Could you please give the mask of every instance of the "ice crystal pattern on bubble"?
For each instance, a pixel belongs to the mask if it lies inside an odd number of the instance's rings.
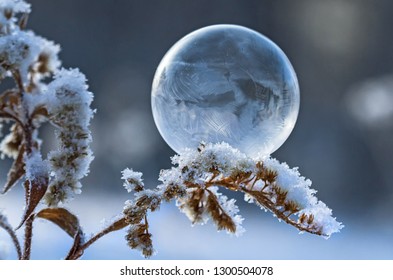
[[[184,148],[196,148],[201,141],[216,143],[224,141],[250,156],[258,154],[269,155],[281,146],[290,134],[296,122],[299,106],[299,90],[296,75],[288,59],[279,47],[263,35],[244,27],[233,25],[214,25],[194,31],[177,42],[167,53],[158,67],[154,78],[152,90],[152,108],[155,121],[161,134],[170,147],[180,154]]]

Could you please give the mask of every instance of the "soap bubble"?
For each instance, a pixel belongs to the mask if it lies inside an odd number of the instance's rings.
[[[289,136],[295,124],[299,108],[299,89],[296,75],[287,57],[279,47],[266,37],[250,29],[235,25],[213,25],[195,31],[182,38],[168,51],[157,68],[152,87],[152,107],[154,119],[159,131],[164,139],[173,150],[180,154],[183,148],[196,148],[202,141],[214,143],[225,142],[250,156],[268,156],[281,146]]]

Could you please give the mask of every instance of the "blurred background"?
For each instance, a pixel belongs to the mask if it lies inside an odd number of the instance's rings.
[[[298,235],[295,229],[276,220],[272,215],[242,201],[242,197],[237,197],[247,232],[242,237],[236,238],[217,232],[212,224],[191,227],[187,218],[172,204],[164,205],[160,211],[152,215],[153,237],[158,253],[154,258],[169,259],[393,259],[393,37],[393,2],[388,0],[373,1],[347,0],[289,0],[273,1],[251,0],[201,0],[197,1],[171,0],[166,1],[152,0],[109,0],[95,1],[61,0],[52,1],[30,0],[32,12],[27,26],[38,34],[60,44],[62,48],[60,55],[64,67],[78,67],[88,78],[91,91],[95,94],[94,106],[98,111],[92,123],[94,157],[90,174],[83,182],[83,194],[75,199],[68,207],[78,214],[87,232],[99,230],[102,219],[120,212],[128,195],[122,186],[120,171],[127,167],[143,172],[146,185],[156,187],[159,170],[170,167],[170,158],[174,153],[160,136],[153,121],[150,104],[150,89],[155,70],[166,51],[178,40],[191,31],[211,24],[228,23],[243,25],[270,37],[287,54],[298,76],[301,92],[301,108],[296,126],[289,138],[272,156],[292,166],[298,166],[301,174],[313,181],[313,186],[318,192],[317,197],[333,209],[333,215],[346,226],[341,233],[333,235],[329,240],[307,234]],[[63,258],[72,241],[52,224],[41,222],[37,224],[32,257],[40,259]],[[133,259],[142,257],[126,246],[123,231],[103,238],[86,252],[84,259]],[[18,223],[22,210],[23,197],[15,187],[8,195],[0,197],[0,208],[4,208],[13,224]],[[41,136],[48,150],[54,145],[53,132],[46,128]],[[2,251],[9,251],[6,258],[14,258],[13,249],[5,236],[0,233]],[[10,162],[2,160],[0,168],[4,178]]]

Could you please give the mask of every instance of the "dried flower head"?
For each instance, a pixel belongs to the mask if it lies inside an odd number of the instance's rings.
[[[81,192],[81,187],[80,180],[88,174],[90,164],[93,159],[92,152],[90,148],[91,134],[89,128],[91,118],[92,119],[94,112],[90,107],[93,97],[92,93],[87,90],[86,80],[85,76],[76,69],[70,70],[63,69],[55,74],[55,79],[49,84],[46,94],[47,97],[45,105],[51,122],[56,128],[56,134],[59,142],[58,149],[49,153],[48,158],[51,169],[51,175],[49,185],[49,191],[45,198],[48,205],[55,205],[72,197],[72,193],[77,194]]]
[[[142,191],[144,188],[144,184],[142,178],[143,173],[133,171],[132,169],[126,168],[126,169],[122,171],[122,175],[121,179],[125,180],[124,181],[123,187],[124,186],[128,192],[134,191],[139,192],[137,191]]]

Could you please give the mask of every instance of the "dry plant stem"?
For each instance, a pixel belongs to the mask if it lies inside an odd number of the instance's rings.
[[[29,260],[30,258],[31,253],[32,237],[33,223],[35,215],[32,215],[26,220],[25,225],[25,232],[24,249],[23,254],[21,259],[24,260]]]
[[[13,71],[13,77],[18,87],[18,92],[21,97],[21,101],[25,115],[26,123],[22,123],[22,121],[17,117],[14,118],[21,124],[24,134],[24,144],[26,155],[27,157],[31,155],[33,148],[33,142],[32,138],[34,127],[32,123],[32,119],[30,117],[28,113],[28,108],[26,108],[23,99],[24,88],[20,73],[17,71]],[[34,217],[32,214],[26,221],[25,226],[25,237],[24,250],[23,254],[22,259],[30,259],[31,246],[32,236],[32,232]],[[27,190],[30,188],[26,188],[25,196],[26,202],[29,200],[30,192]]]
[[[0,227],[4,229],[10,236],[16,249],[18,257],[18,259],[22,259],[22,252],[20,244],[18,239],[13,229],[7,224],[1,222],[1,219],[0,222]]]
[[[25,92],[21,78],[21,77],[20,73],[16,71],[17,72],[13,72],[13,76],[16,83],[18,85],[19,93],[21,97],[23,109],[25,114],[26,122],[26,123],[22,125],[23,130],[25,139],[24,138],[25,143],[25,147],[27,155],[28,156],[31,154],[33,146],[32,136],[34,128],[32,124],[32,120],[28,113],[28,108],[26,108],[24,103],[23,100],[23,93]]]
[[[273,213],[278,219],[282,220],[288,224],[289,224],[297,228],[298,230],[308,232],[312,234],[321,235],[323,234],[318,230],[316,230],[312,228],[308,228],[303,226],[291,219],[290,220],[290,216],[294,213],[289,212],[288,215],[285,215],[285,212],[278,210],[272,201],[267,197],[263,195],[262,195],[260,201],[258,198],[258,202],[264,207]],[[253,196],[251,191],[248,190],[242,187],[242,191],[249,194]]]
[[[111,224],[99,232],[97,233],[87,241],[79,247],[77,251],[76,251],[72,254],[66,257],[68,258],[65,259],[71,260],[75,260],[79,258],[83,255],[84,250],[85,250],[102,237],[109,233],[113,231],[119,230],[127,225],[124,218],[122,218],[115,221]]]

